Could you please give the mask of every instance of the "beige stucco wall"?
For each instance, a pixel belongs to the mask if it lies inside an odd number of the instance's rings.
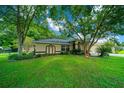
[[[56,49],[56,51],[61,51],[61,45],[55,45]]]
[[[34,47],[33,46],[29,48],[30,53],[31,52],[34,51]]]
[[[96,44],[93,46],[92,47],[90,51],[91,52],[96,52],[97,54],[97,48],[102,44]]]
[[[30,52],[34,51],[34,47],[32,45],[29,49],[29,53]],[[24,48],[23,46],[23,51],[28,51]]]
[[[71,51],[73,49],[73,45],[71,45],[69,47]]]
[[[35,44],[36,48],[35,46],[36,50],[37,51],[46,51],[46,46],[50,44]],[[61,51],[61,45],[53,45],[56,47],[56,51]]]
[[[46,46],[50,45],[48,44],[34,44],[35,46],[36,52],[42,52],[46,51]],[[56,50],[56,53],[60,53],[61,49],[61,45],[54,45]],[[34,51],[34,47],[32,47],[34,46],[30,47],[29,51],[32,52],[30,51]],[[52,53],[52,49],[50,47],[50,53]],[[48,47],[47,50],[48,52]],[[23,50],[25,51],[24,48]],[[55,51],[54,49],[53,51]]]
[[[75,44],[75,49],[78,49],[78,41],[76,41]]]
[[[90,52],[96,52],[98,50],[96,50],[98,46],[96,45],[94,45],[90,50]]]
[[[80,46],[81,50],[83,50],[83,45],[81,43]]]
[[[49,44],[35,44],[35,47],[36,51],[46,51],[46,46]]]

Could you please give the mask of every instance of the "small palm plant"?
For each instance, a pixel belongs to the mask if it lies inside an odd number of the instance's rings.
[[[98,56],[102,57],[105,56],[109,56],[109,54],[107,53],[111,52],[111,48],[107,46],[103,45],[101,45],[101,46],[97,48],[97,52],[101,54]]]

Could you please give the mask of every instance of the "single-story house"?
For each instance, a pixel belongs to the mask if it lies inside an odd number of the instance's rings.
[[[79,40],[69,39],[43,39],[39,40],[35,40],[33,41],[33,45],[30,49],[29,51],[35,51],[35,53],[46,54],[58,54],[64,52],[68,52],[75,49],[81,49],[79,50],[83,51],[83,48],[82,44]],[[96,45],[95,45],[91,48],[91,52],[95,52],[96,51],[96,47],[98,47],[97,43]]]

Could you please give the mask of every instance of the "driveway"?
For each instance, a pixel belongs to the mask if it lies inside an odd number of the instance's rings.
[[[113,54],[111,53],[108,55],[113,56],[124,57],[124,54]]]

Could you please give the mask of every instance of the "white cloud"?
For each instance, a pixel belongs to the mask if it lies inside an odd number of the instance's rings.
[[[54,26],[54,22],[55,21],[51,20],[51,18],[47,18],[47,20],[49,24],[49,26],[52,30],[59,31],[59,27],[55,25]]]

